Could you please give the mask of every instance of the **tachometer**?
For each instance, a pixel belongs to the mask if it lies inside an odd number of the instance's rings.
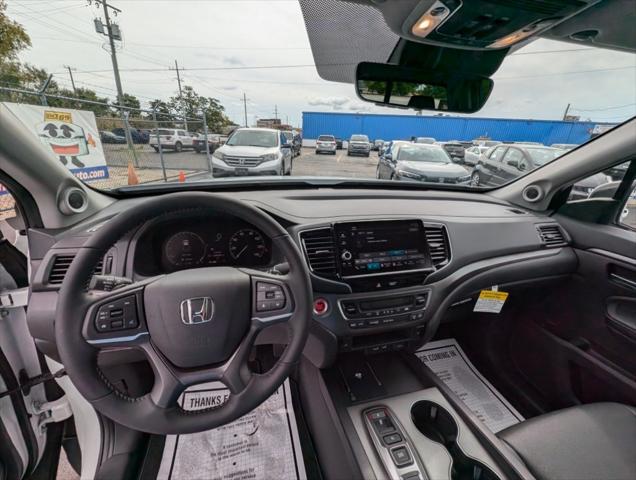
[[[259,259],[263,257],[267,250],[266,242],[262,235],[257,231],[252,229],[243,229],[234,233],[231,237],[229,243],[229,251],[231,256],[236,260],[242,261],[252,259]]]
[[[205,244],[202,238],[195,233],[186,231],[177,233],[168,239],[165,245],[165,255],[170,264],[176,267],[191,267],[200,263],[205,255]]]

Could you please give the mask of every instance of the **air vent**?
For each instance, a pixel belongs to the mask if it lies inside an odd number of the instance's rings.
[[[313,273],[319,276],[333,278],[337,276],[337,271],[335,247],[333,233],[331,228],[320,229],[302,232],[300,236],[305,253],[310,267]]]
[[[54,285],[62,284],[66,274],[74,258],[74,255],[57,255],[55,258],[48,277],[48,283]]]
[[[74,258],[74,255],[57,255],[55,258],[48,277],[48,283],[52,285],[58,285],[62,284],[68,270]],[[102,258],[95,267],[94,274],[103,274],[104,259]]]
[[[450,249],[449,242],[445,227],[441,225],[437,226],[433,225],[425,225],[425,233],[429,250],[434,268],[440,268],[445,265],[450,261]]]
[[[541,240],[543,244],[547,247],[553,247],[566,245],[567,243],[563,232],[559,226],[555,224],[549,225],[541,225],[537,227],[538,232]]]

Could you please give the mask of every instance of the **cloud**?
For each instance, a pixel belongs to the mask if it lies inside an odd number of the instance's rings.
[[[344,97],[313,97],[308,100],[308,104],[311,106],[324,106],[333,108],[335,110],[339,110],[343,108],[346,104],[351,102],[350,98]]]
[[[242,66],[246,64],[238,57],[236,56],[224,56],[223,58],[222,56],[222,61],[225,65],[236,66]]]

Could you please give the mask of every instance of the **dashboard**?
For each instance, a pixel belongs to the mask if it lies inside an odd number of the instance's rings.
[[[433,337],[442,321],[452,320],[452,316],[470,312],[481,289],[490,289],[494,284],[504,288],[510,282],[529,282],[550,276],[572,273],[576,267],[576,256],[568,244],[567,232],[553,219],[480,194],[441,192],[408,192],[356,189],[323,188],[308,190],[272,190],[224,192],[268,213],[286,230],[303,254],[310,272],[314,301],[313,327],[307,345],[314,364],[327,367],[340,352],[363,351],[370,354],[416,347]],[[162,215],[126,235],[105,255],[102,274],[136,279],[194,268],[229,266],[267,270],[286,261],[267,236],[246,222],[226,214],[196,211],[182,215]],[[35,275],[29,312],[29,325],[42,350],[55,352],[53,323],[61,275],[80,246],[103,224],[119,212],[146,200],[142,197],[116,201],[91,218],[64,232],[38,231],[42,249],[32,249]],[[273,343],[285,343],[287,330],[273,327],[266,338]],[[561,235],[562,241],[554,243],[554,234]]]
[[[271,240],[253,226],[232,217],[206,215],[181,218],[171,218],[149,224],[141,231],[135,246],[134,271],[138,274],[144,276],[170,273],[191,268],[222,266],[259,268],[268,266],[272,261]]]

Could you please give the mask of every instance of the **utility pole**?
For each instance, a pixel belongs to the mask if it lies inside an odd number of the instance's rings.
[[[274,113],[275,115],[275,119],[278,119],[278,112],[277,105],[275,105],[275,109]]]
[[[70,79],[74,93],[76,94],[77,92],[73,77],[72,70],[71,66],[66,65],[63,67],[67,68],[69,73]]]
[[[99,33],[103,33],[107,35],[109,39],[113,69],[117,92],[117,101],[118,105],[123,106],[123,91],[120,78],[115,45],[115,38],[121,39],[121,34],[117,25],[116,28],[116,34],[113,26],[110,21],[110,17],[109,8],[113,11],[116,16],[121,10],[108,4],[108,0],[93,0],[98,7],[100,4],[103,8],[105,19],[106,33],[99,32],[98,21],[94,22]],[[127,120],[123,109],[120,109],[121,116],[123,121],[125,134],[128,146],[135,156],[133,143]]]
[[[246,95],[247,94],[243,93],[244,112],[244,119],[245,127],[248,127],[247,112],[247,102]]]
[[[183,103],[182,89],[178,64],[176,58],[175,60],[175,66],[177,77],[179,92],[179,98],[181,105],[185,112],[185,107]],[[185,130],[188,131],[188,127],[187,120],[185,113],[184,112],[184,122]]]
[[[572,104],[568,103],[564,113],[563,116],[563,120],[567,120],[566,119],[568,115],[569,110]]]

